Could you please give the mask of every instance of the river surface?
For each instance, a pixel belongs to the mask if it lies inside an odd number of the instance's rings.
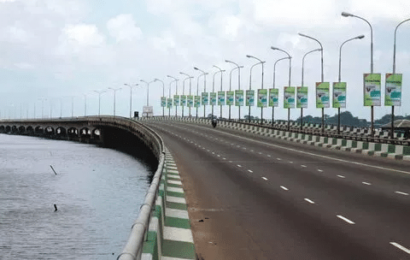
[[[79,143],[0,134],[0,259],[61,259],[116,259],[128,239],[133,221],[137,218],[139,210],[149,186],[149,177],[153,169],[147,164],[127,154],[117,151]],[[55,169],[57,175],[51,170],[50,165]],[[59,210],[54,210],[54,203]]]

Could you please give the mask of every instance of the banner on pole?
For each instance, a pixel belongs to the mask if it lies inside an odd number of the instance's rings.
[[[180,104],[180,96],[178,95],[174,95],[174,106],[179,106]]]
[[[244,94],[243,90],[236,90],[235,93],[235,105],[238,106],[243,106],[244,104]]]
[[[200,107],[201,101],[201,96],[196,95],[195,97],[195,101],[194,105],[196,108]]]
[[[189,107],[193,107],[193,95],[188,95],[187,98],[187,106]]]
[[[297,108],[308,108],[308,87],[300,86],[302,87],[297,87],[297,104]]]
[[[253,90],[246,90],[246,106],[254,106],[255,91]]]
[[[211,92],[210,94],[210,98],[211,102],[210,102],[212,106],[215,106],[217,103],[217,96],[216,92]]]
[[[167,108],[172,108],[172,100],[173,102],[172,98],[168,98],[167,101]]]
[[[262,108],[267,107],[267,103],[268,97],[267,98],[268,90],[266,89],[258,89],[258,94],[257,107],[258,107]]]
[[[333,85],[333,98],[332,107],[335,108],[346,108],[346,104],[347,88],[346,82],[334,82]]]
[[[286,109],[291,108],[295,108],[295,87],[290,87],[284,87],[284,108]]]
[[[372,74],[366,73],[364,75],[364,106],[381,106],[381,75],[380,73],[376,74]]]
[[[167,98],[165,97],[161,97],[161,107],[166,107],[167,105]]]
[[[187,96],[185,95],[181,95],[181,106],[187,106]]]
[[[279,103],[278,100],[279,102],[279,89],[274,88],[270,88],[272,89],[269,89],[269,106],[272,107],[278,107]]]
[[[317,82],[316,85],[316,108],[329,108],[330,106],[330,86],[329,82]]]
[[[202,92],[202,105],[207,106],[205,105],[209,105],[209,96],[208,92]]]
[[[223,106],[225,105],[225,92],[223,91],[218,91],[218,105]]]
[[[387,73],[386,76],[385,97],[385,106],[401,106],[402,86],[402,74],[393,74]]]
[[[234,91],[227,91],[227,98],[226,96],[227,105],[234,105],[235,96]]]

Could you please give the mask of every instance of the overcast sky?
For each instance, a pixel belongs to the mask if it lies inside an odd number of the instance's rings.
[[[12,115],[20,117],[20,107],[32,117],[36,103],[37,117],[41,116],[41,99],[48,99],[44,103],[44,113],[49,115],[51,99],[53,116],[60,116],[60,98],[63,102],[63,116],[71,116],[71,97],[74,96],[74,115],[79,116],[84,114],[84,94],[87,94],[87,114],[98,114],[98,96],[93,90],[124,87],[117,94],[117,115],[129,116],[129,89],[122,85],[140,83],[141,87],[134,91],[134,110],[141,111],[146,102],[147,88],[140,80],[152,81],[155,77],[164,80],[167,94],[170,80],[165,75],[171,75],[181,79],[177,88],[182,92],[182,71],[196,77],[192,82],[192,92],[196,93],[196,78],[199,73],[192,68],[196,66],[210,73],[207,79],[207,90],[212,89],[213,64],[229,71],[223,74],[223,89],[228,91],[230,64],[224,63],[225,58],[234,61],[245,67],[241,72],[241,87],[249,88],[249,69],[255,62],[245,57],[248,53],[266,61],[264,83],[265,88],[272,87],[273,62],[285,55],[279,52],[270,50],[270,46],[280,47],[292,54],[292,85],[299,86],[301,81],[301,61],[305,53],[320,46],[315,42],[297,35],[298,31],[319,39],[323,44],[325,81],[333,82],[338,80],[338,58],[340,44],[347,39],[363,34],[366,38],[350,42],[343,47],[342,81],[346,81],[348,86],[347,106],[354,114],[364,118],[370,119],[370,107],[363,107],[363,73],[370,72],[370,30],[368,25],[359,19],[341,17],[340,12],[346,11],[367,19],[374,27],[374,72],[382,73],[382,93],[384,98],[384,74],[392,71],[394,27],[401,21],[410,18],[410,0],[348,0],[344,1],[328,0],[165,0],[120,0],[112,1],[90,0],[0,0],[0,82],[1,100],[0,109],[2,118]],[[410,72],[410,22],[399,27],[397,41],[397,73],[403,73],[403,106],[396,109],[396,114],[410,114],[409,90]],[[320,81],[320,52],[307,56],[305,63],[305,85],[309,86],[309,107],[304,114],[319,116],[321,111],[315,108],[314,83]],[[283,87],[288,83],[288,62],[284,61],[277,64],[276,87],[280,89],[280,107],[275,112],[276,118],[287,118],[287,113],[283,106]],[[163,86],[157,82],[150,85],[150,102],[154,107],[154,114],[163,114],[159,104]],[[102,114],[113,114],[113,91],[101,95]],[[261,87],[261,69],[258,65],[253,71],[252,90]],[[389,107],[375,107],[376,118],[391,111]],[[292,109],[292,118],[296,119],[300,113],[300,109]],[[236,89],[238,85],[237,76],[233,74],[232,86]],[[254,107],[251,113],[260,117],[260,109]],[[264,110],[264,116],[271,118],[271,113],[269,108]],[[331,108],[324,111],[333,116],[337,111]],[[216,89],[220,88],[220,79],[217,75]],[[237,107],[232,107],[232,114],[237,116]],[[229,114],[226,106],[223,111],[224,117]],[[204,87],[200,81],[200,93]],[[214,110],[219,116],[219,107]],[[201,106],[199,114],[204,114]],[[185,90],[188,94],[188,83]]]

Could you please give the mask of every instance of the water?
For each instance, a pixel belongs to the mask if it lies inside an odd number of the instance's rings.
[[[56,141],[30,137],[5,135],[0,133],[0,259],[61,259],[116,259],[128,239],[132,223],[137,218],[139,210],[149,186],[149,175],[152,170],[147,164],[140,162],[131,156],[114,150],[101,148],[96,146],[64,141]],[[50,165],[57,171],[56,176],[51,169]],[[57,204],[58,211],[54,212],[54,204]]]

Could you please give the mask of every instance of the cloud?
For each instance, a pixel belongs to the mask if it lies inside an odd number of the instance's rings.
[[[132,15],[128,14],[121,14],[111,19],[107,22],[107,28],[110,35],[115,38],[117,42],[128,41],[134,41],[138,40],[142,37],[142,33],[141,29],[137,26],[135,21]]]

